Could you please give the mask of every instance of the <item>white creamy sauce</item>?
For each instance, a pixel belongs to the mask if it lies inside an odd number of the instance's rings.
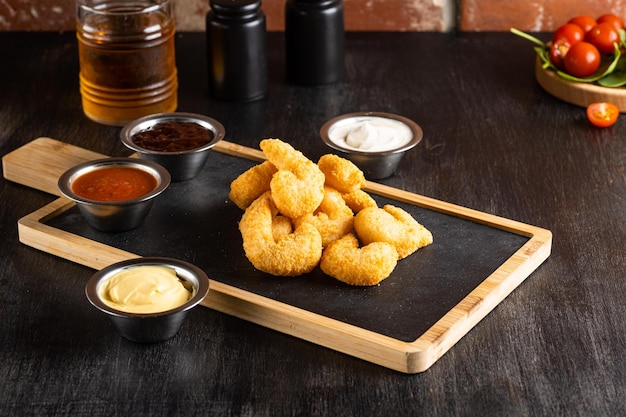
[[[328,134],[331,141],[342,147],[355,150],[377,152],[394,150],[408,143],[412,139],[413,134],[410,128],[402,122],[397,120],[381,117],[371,116],[369,117],[358,117],[342,121],[330,129]]]

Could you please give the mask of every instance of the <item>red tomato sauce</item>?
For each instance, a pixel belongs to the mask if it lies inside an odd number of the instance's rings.
[[[74,193],[83,198],[99,201],[119,201],[133,199],[144,195],[156,188],[157,182],[154,176],[140,169],[125,167],[103,167],[81,175],[74,180],[71,188]]]

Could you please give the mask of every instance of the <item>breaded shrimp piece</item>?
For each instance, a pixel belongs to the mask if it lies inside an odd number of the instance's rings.
[[[353,223],[354,215],[352,211],[346,204],[340,192],[329,186],[324,186],[325,192],[323,201],[314,213],[310,213],[295,219],[294,223],[297,227],[305,222],[313,224],[321,234],[323,247],[327,246],[332,242],[342,237],[353,229]]]
[[[377,203],[369,194],[362,190],[358,190],[347,194],[343,194],[343,198],[346,203],[354,213],[358,213],[365,208],[370,207],[376,208],[378,207]]]
[[[272,223],[278,212],[270,197],[270,193],[266,192],[251,204],[245,211],[239,224],[239,228],[243,239],[243,246],[246,256],[256,269],[277,276],[297,276],[312,271],[319,263],[322,253],[322,238],[316,228],[310,223],[304,223],[292,233],[278,240],[274,238]]]
[[[268,161],[265,161],[260,164],[254,166],[244,172],[231,182],[230,188],[229,197],[238,207],[244,210],[256,199],[262,194],[270,189],[270,182],[273,176],[277,171],[276,167]]]
[[[358,239],[350,233],[332,243],[325,249],[320,262],[320,268],[324,273],[350,285],[357,286],[371,286],[379,283],[386,278],[389,277],[397,264],[398,256],[397,252],[392,245],[382,242],[375,242],[359,248]]]
[[[357,213],[354,220],[354,229],[361,242],[366,245],[373,242],[387,242],[395,247],[401,260],[422,247],[432,243],[433,239],[431,232],[422,225],[417,222],[412,216],[401,208],[390,205],[386,205],[382,208],[366,208]]]
[[[278,170],[273,176],[270,182],[270,188],[272,195],[272,199],[281,214],[294,219],[305,214],[314,212],[324,198],[324,188],[325,177],[319,167],[290,145],[278,139],[266,139],[261,141],[260,146],[266,157]]]
[[[318,166],[325,176],[327,184],[333,187],[344,194],[353,192],[362,189],[365,185],[365,178],[363,172],[353,163],[349,160],[345,159],[333,154],[326,154],[321,157],[318,162]]]

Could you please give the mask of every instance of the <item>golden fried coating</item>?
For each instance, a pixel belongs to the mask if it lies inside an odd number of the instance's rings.
[[[358,190],[350,193],[343,194],[343,198],[346,203],[354,213],[358,213],[365,208],[370,207],[377,208],[378,206],[376,202],[369,194],[362,190]]]
[[[263,163],[253,166],[233,180],[230,186],[229,198],[240,208],[244,210],[256,199],[262,194],[270,189],[270,182],[273,176],[277,171],[276,167],[268,161],[264,161]]]
[[[281,215],[275,215],[272,220],[272,232],[274,241],[278,241],[284,238],[293,232],[293,227],[291,219]]]
[[[246,256],[255,268],[267,273],[278,276],[298,276],[312,271],[319,263],[322,253],[322,238],[316,228],[310,223],[304,223],[292,233],[278,240],[274,240],[273,221],[278,212],[271,199],[270,193],[266,192],[251,204],[245,211],[239,224],[239,228],[243,239],[243,246]]]
[[[303,215],[314,212],[324,198],[324,187],[325,177],[319,167],[290,145],[278,139],[266,139],[260,142],[260,146],[266,157],[278,170],[273,176],[270,182],[271,198],[281,214],[294,219]]]
[[[354,227],[357,235],[362,243],[366,245],[373,242],[387,242],[395,247],[401,260],[422,247],[432,243],[433,239],[431,232],[419,223],[408,213],[401,208],[390,205],[386,205],[382,208],[366,208],[357,213],[354,220]]]
[[[365,178],[363,172],[355,165],[350,161],[333,154],[326,154],[321,157],[318,162],[319,169],[324,173],[326,179],[326,183],[344,194],[354,192],[361,189],[365,186]]]
[[[388,243],[380,242],[374,242],[360,248],[357,238],[351,233],[332,243],[324,250],[320,264],[320,268],[324,273],[350,285],[357,286],[370,286],[375,285],[391,275],[397,263],[398,255],[394,247]]]
[[[346,204],[340,192],[329,186],[325,186],[324,199],[316,211],[297,218],[293,223],[298,226],[305,222],[313,224],[321,234],[323,247],[327,246],[332,242],[342,237],[353,229],[353,223],[354,215],[352,211]]]

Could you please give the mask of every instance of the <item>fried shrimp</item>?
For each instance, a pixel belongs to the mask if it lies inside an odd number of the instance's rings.
[[[305,222],[313,224],[321,234],[323,247],[327,246],[332,242],[342,237],[353,229],[353,223],[354,215],[352,211],[346,204],[340,192],[329,186],[325,186],[324,198],[316,211],[297,218],[293,223],[297,226]]]
[[[244,210],[256,199],[262,194],[270,189],[270,182],[273,176],[277,171],[276,167],[268,161],[264,161],[263,163],[253,166],[233,180],[230,186],[229,198],[240,208]]]
[[[376,202],[369,194],[362,190],[358,190],[347,194],[343,194],[343,198],[345,202],[355,214],[359,212],[365,208],[370,207],[376,208],[378,206]]]
[[[355,165],[350,161],[333,154],[326,154],[321,157],[318,162],[318,166],[325,176],[327,184],[333,187],[344,194],[354,192],[361,189],[365,186],[365,178],[363,172]]]
[[[278,210],[284,215],[293,219],[315,211],[324,198],[324,187],[325,177],[319,167],[290,145],[278,139],[266,139],[260,142],[260,146],[266,157],[278,170],[273,176],[270,182],[271,197]]]
[[[355,235],[350,233],[332,243],[325,249],[320,262],[320,268],[326,274],[338,280],[353,286],[370,286],[375,285],[391,275],[398,261],[398,253],[392,245],[384,242],[375,242],[359,248],[359,242]]]
[[[326,274],[349,285],[358,286],[374,286],[390,276],[400,260],[433,241],[432,234],[405,211],[389,204],[379,208],[377,201],[364,190],[366,182],[363,172],[349,160],[330,154],[322,156],[316,164],[288,144],[278,139],[264,139],[259,144],[267,160],[247,170],[230,183],[229,197],[244,213],[239,223],[245,256],[257,270],[277,276],[299,276],[309,273],[318,266]]]
[[[274,239],[273,221],[278,212],[270,197],[270,192],[265,192],[247,208],[240,221],[239,227],[243,240],[243,246],[247,259],[259,270],[277,276],[298,276],[312,271],[319,263],[322,253],[322,239],[320,234],[312,224],[304,223],[293,232],[277,240]]]
[[[382,208],[367,208],[360,211],[355,217],[354,222],[354,226],[356,233],[363,244],[368,244],[374,242],[387,242],[395,247],[399,255],[399,259],[403,259],[417,250],[422,247],[432,243],[433,239],[431,232],[419,223],[408,213],[402,209],[391,205],[386,205]]]

